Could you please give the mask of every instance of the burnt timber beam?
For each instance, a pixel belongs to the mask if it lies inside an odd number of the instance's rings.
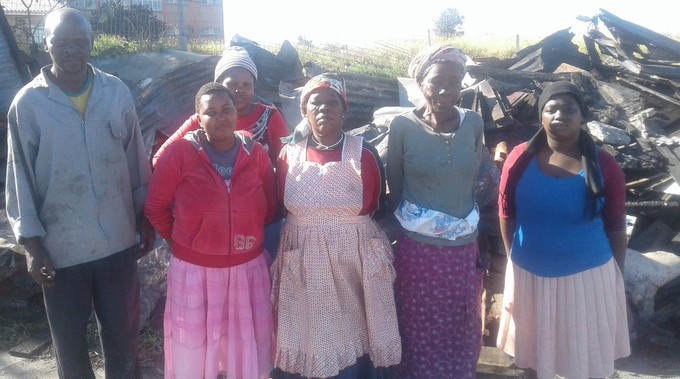
[[[502,78],[527,80],[543,82],[551,82],[563,80],[571,81],[573,75],[581,75],[578,73],[546,73],[522,71],[508,70],[490,68],[479,66],[469,66],[468,71],[470,75],[478,79],[484,77],[498,79]]]

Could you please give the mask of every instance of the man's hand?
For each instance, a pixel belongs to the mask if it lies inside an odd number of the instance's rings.
[[[40,242],[38,237],[33,237],[25,240],[24,247],[27,252],[27,268],[30,275],[38,284],[47,287],[53,287],[56,273],[50,258]]]
[[[155,232],[146,217],[142,214],[140,214],[137,219],[137,231],[140,237],[140,242],[138,247],[137,256],[137,260],[143,257],[150,252],[154,245],[156,237]]]

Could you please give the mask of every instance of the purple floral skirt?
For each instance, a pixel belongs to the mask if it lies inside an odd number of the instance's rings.
[[[397,240],[394,264],[396,271],[395,293],[398,319],[402,338],[402,361],[394,370],[398,377],[403,379],[476,378],[476,367],[482,343],[481,295],[484,269],[477,267],[479,252],[476,242],[461,246],[437,246],[421,243],[403,235]]]

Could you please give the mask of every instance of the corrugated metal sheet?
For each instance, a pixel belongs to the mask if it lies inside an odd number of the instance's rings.
[[[10,104],[16,93],[23,85],[23,83],[9,51],[9,48],[6,40],[3,37],[0,41],[0,83],[3,83],[0,87],[0,112],[3,113],[7,112]]]
[[[215,67],[220,57],[216,56],[210,56],[204,60],[184,66],[155,80],[137,96],[135,100],[141,129],[145,136],[154,134],[156,130],[168,136],[178,129],[184,121],[194,113],[194,98],[199,88],[204,84],[212,81]]]
[[[344,129],[349,130],[371,123],[373,119],[373,113],[378,109],[387,106],[399,106],[399,95],[398,80],[395,78],[390,78],[378,77],[358,74],[342,73],[345,79],[348,102],[348,107],[343,126]]]
[[[184,66],[155,80],[136,97],[136,106],[143,134],[150,135],[157,130],[166,135],[171,135],[188,117],[194,113],[194,97],[199,88],[205,83],[212,81],[214,68],[220,57],[210,56],[204,60]],[[347,131],[370,123],[373,119],[373,112],[382,107],[399,105],[398,83],[396,78],[383,78],[357,74],[343,73],[347,87],[348,109],[343,126]],[[278,104],[278,98],[271,96],[265,98]],[[256,91],[261,96],[265,93]]]
[[[29,79],[27,68],[18,61],[18,49],[4,12],[0,6],[0,102],[0,113],[7,113],[10,104],[16,93]]]

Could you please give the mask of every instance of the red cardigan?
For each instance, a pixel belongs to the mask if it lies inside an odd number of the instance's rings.
[[[614,157],[602,149],[598,149],[597,155],[603,181],[603,189],[605,201],[602,216],[603,221],[606,231],[620,231],[625,230],[625,219],[626,215],[625,206],[625,176]],[[515,217],[504,208],[503,199],[507,193],[507,189],[510,179],[512,167],[516,164],[523,164],[517,160],[525,155],[521,154],[525,151],[527,142],[524,142],[513,149],[508,156],[504,164],[500,180],[498,204],[499,210],[499,217],[502,219],[509,219]],[[520,178],[514,178],[515,184]],[[507,200],[514,203],[514,199]],[[523,159],[531,159],[531,157],[526,157]]]
[[[276,184],[272,166],[264,148],[240,132],[235,133],[240,143],[229,190],[223,179],[213,167],[198,138],[200,131],[195,131],[171,144],[158,160],[150,184],[145,206],[145,214],[160,236],[171,242],[173,256],[193,264],[209,267],[229,267],[239,265],[257,257],[262,251],[264,225],[273,219],[277,208]]]

